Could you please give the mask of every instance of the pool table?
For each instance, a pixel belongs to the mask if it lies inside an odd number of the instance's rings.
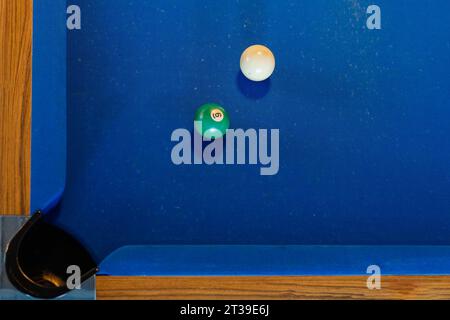
[[[34,12],[31,153],[31,219],[10,243],[10,279],[20,290],[37,297],[55,297],[68,291],[65,285],[41,284],[23,271],[42,274],[32,268],[52,265],[56,277],[65,278],[61,272],[70,264],[82,265],[84,280],[95,274],[113,276],[228,276],[365,275],[369,266],[378,266],[383,275],[450,275],[450,108],[450,22],[445,14],[450,8],[448,1],[377,1],[381,19],[380,28],[370,29],[370,1],[200,1],[133,1],[79,0],[68,3],[63,0],[42,0],[34,2]],[[212,102],[222,105],[229,113],[232,129],[255,130],[256,138],[248,137],[243,152],[244,163],[177,163],[172,155],[178,142],[173,135],[178,129],[190,133],[189,155],[201,158],[211,142],[202,140],[199,154],[193,120],[197,107]],[[278,64],[270,80],[256,83],[244,78],[239,67],[240,54],[250,45],[260,43],[272,48]],[[267,143],[275,170],[263,175],[268,164],[261,162],[261,141],[277,131],[279,137]],[[29,254],[34,252],[33,244],[45,239],[48,250],[38,251],[42,260],[34,266]],[[68,28],[78,7],[81,11],[81,28]],[[229,149],[217,150],[214,156],[228,160]],[[256,148],[260,151],[254,163],[250,161]]]

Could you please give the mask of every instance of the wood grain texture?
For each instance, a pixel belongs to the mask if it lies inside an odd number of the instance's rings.
[[[108,299],[131,300],[143,300],[147,299],[162,300],[184,300],[188,299],[197,300],[221,299],[228,300],[276,300],[361,299],[450,299],[450,277],[399,277],[387,276],[382,278],[382,290],[369,290],[366,285],[367,277],[361,276],[354,277],[190,277],[97,277],[97,299],[102,300]]]
[[[98,277],[98,299],[105,299],[252,299],[450,299],[450,277],[382,277],[382,290],[371,291],[366,288],[366,277],[194,277],[164,277]],[[31,112],[31,60],[32,26],[32,0],[0,0],[0,214],[26,214],[29,210],[30,188],[30,134]]]
[[[0,0],[0,212],[4,214],[12,214],[23,215],[29,213],[30,193],[30,134],[31,112],[31,76],[32,26],[32,0]]]

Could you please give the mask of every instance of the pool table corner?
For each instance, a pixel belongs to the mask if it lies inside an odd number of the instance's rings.
[[[383,277],[382,290],[368,290],[366,286],[366,277],[226,277],[116,277],[98,276],[97,293],[98,299],[251,299],[411,299],[450,299],[450,276],[425,276]],[[0,177],[0,214],[28,214],[30,209],[30,168],[31,82],[32,0],[0,0]]]

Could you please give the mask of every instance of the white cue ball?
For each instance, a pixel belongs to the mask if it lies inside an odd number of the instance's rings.
[[[246,49],[243,53],[241,57],[240,65],[242,73],[250,80],[259,82],[268,79],[274,72],[276,63],[274,55],[269,48],[262,45],[253,45]]]

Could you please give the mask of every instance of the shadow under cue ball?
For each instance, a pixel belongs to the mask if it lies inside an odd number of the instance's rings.
[[[196,131],[206,139],[218,139],[223,137],[226,133],[230,126],[230,120],[228,114],[224,108],[217,104],[213,103],[209,103],[203,105],[196,111],[194,119],[194,126]]]
[[[240,64],[241,70],[245,77],[252,81],[260,82],[265,80],[269,78],[273,73],[275,69],[276,63],[275,57],[271,50],[265,46],[261,45],[253,45],[246,49],[242,54]]]

